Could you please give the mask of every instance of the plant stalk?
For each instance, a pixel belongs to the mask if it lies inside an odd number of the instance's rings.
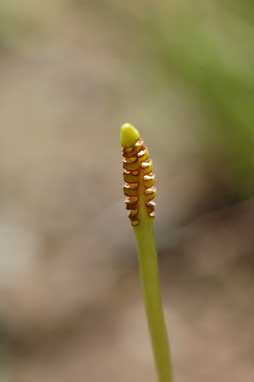
[[[140,270],[140,275],[143,288],[145,306],[147,318],[155,361],[158,377],[158,382],[173,382],[172,369],[169,344],[166,326],[162,307],[157,256],[156,246],[154,236],[153,219],[142,219],[140,225],[134,228],[136,238]]]

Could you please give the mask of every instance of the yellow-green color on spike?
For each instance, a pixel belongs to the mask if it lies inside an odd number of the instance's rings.
[[[120,137],[121,145],[124,147],[129,147],[134,145],[136,141],[140,138],[140,135],[137,129],[132,125],[128,123],[122,124]]]

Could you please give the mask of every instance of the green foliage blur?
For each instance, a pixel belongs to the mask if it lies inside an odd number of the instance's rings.
[[[151,78],[165,88],[171,88],[177,79],[200,105],[206,120],[202,127],[200,136],[196,137],[202,146],[203,158],[209,165],[214,167],[212,173],[218,173],[218,179],[224,179],[229,190],[229,199],[237,200],[247,198],[254,195],[254,135],[253,131],[254,119],[254,49],[253,45],[254,35],[254,2],[250,0],[239,1],[235,0],[176,0],[144,1],[124,3],[113,0],[101,0],[99,9],[104,13],[111,16],[115,24],[119,23],[118,27],[134,31],[133,46],[141,44],[146,52],[146,60],[142,64],[148,71]],[[79,3],[86,3],[80,0]]]
[[[17,37],[19,23],[19,19],[16,12],[8,2],[4,0],[0,1],[0,48],[8,48],[13,45]]]
[[[149,33],[148,45],[151,47],[153,59],[157,73],[161,73],[163,80],[169,87],[172,75],[176,75],[183,79],[188,87],[194,89],[201,102],[210,111],[207,123],[203,130],[204,144],[210,155],[216,155],[216,150],[220,148],[227,171],[232,183],[233,192],[240,198],[253,195],[254,191],[254,86],[254,23],[254,2],[250,0],[236,1],[204,1],[194,0],[190,2],[179,2],[172,7],[168,2],[162,2],[162,9],[154,8],[153,12],[147,20],[147,29]]]
[[[27,37],[33,33],[36,21],[31,19],[34,19],[29,13],[29,3],[24,2],[21,3],[17,0],[1,0],[0,3],[0,50],[4,50],[15,49],[19,47],[25,41]]]

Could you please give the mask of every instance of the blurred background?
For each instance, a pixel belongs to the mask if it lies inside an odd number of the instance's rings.
[[[126,2],[114,0],[0,0],[0,332],[0,382],[102,382],[156,381],[143,307],[133,235],[123,205],[119,127],[124,122],[134,123],[140,130],[150,148],[158,180],[156,231],[164,302],[174,362],[175,380],[179,382],[248,382],[253,380],[253,309],[254,139],[254,48],[254,4],[252,0],[138,0]]]

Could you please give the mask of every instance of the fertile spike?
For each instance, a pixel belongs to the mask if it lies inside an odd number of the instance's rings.
[[[139,224],[142,207],[144,205],[146,213],[148,218],[152,218],[156,215],[154,214],[155,204],[154,200],[156,193],[156,189],[154,186],[155,177],[152,172],[152,162],[150,158],[148,150],[140,136],[138,130],[130,124],[124,124],[121,129],[121,140],[123,160],[123,177],[125,183],[123,188],[125,196],[127,196],[126,202],[126,208],[130,211],[129,216],[132,225],[135,226]]]

